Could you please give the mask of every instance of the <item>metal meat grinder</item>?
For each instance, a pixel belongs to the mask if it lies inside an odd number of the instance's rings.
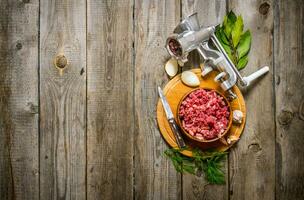
[[[266,66],[246,77],[243,77],[228,56],[217,38],[215,34],[215,30],[216,26],[200,27],[196,12],[181,21],[174,31],[174,34],[169,37],[166,42],[166,48],[171,56],[182,62],[186,62],[188,54],[193,50],[197,50],[199,54],[203,57],[204,61],[204,66],[202,69],[202,75],[203,77],[215,69],[219,72],[215,78],[215,81],[219,82],[222,89],[228,92],[229,97],[233,99],[237,97],[236,96],[231,89],[237,82],[238,79],[241,85],[241,86],[245,87],[249,86],[250,82],[256,79],[269,71],[269,67]]]

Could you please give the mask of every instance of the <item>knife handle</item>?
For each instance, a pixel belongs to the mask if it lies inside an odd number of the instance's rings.
[[[170,125],[171,130],[172,130],[176,140],[179,148],[183,148],[187,146],[186,145],[181,135],[181,131],[179,127],[174,119],[169,119],[168,121]]]

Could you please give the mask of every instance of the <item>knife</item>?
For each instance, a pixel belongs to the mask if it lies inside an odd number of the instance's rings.
[[[186,145],[181,135],[181,131],[179,126],[177,124],[174,118],[174,116],[168,103],[168,102],[165,97],[160,87],[158,87],[158,90],[159,96],[161,100],[163,107],[165,111],[168,122],[177,142],[178,147],[181,148],[185,148],[186,146]]]

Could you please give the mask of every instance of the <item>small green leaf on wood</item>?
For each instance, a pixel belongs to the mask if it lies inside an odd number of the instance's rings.
[[[243,26],[243,20],[241,16],[238,16],[233,28],[231,32],[232,42],[234,47],[236,47],[238,44],[240,40],[241,34],[242,36]]]
[[[241,70],[242,69],[247,65],[248,61],[248,56],[245,56],[241,58],[238,62],[237,66],[238,70]]]
[[[229,58],[233,61],[234,59],[232,55],[231,49],[230,48],[228,44],[227,46],[224,42],[223,44],[222,41],[220,41],[223,47]]]
[[[228,14],[228,18],[234,23],[237,19],[237,17],[233,11],[231,10]]]
[[[221,27],[219,31],[219,34],[221,41],[227,45],[229,45],[229,42],[226,36],[222,27]]]
[[[221,31],[219,30],[223,28],[219,26],[218,26],[216,28],[215,34],[218,39],[221,40]],[[222,42],[223,41],[221,41],[221,42]]]
[[[224,17],[223,28],[224,26],[224,31],[227,37],[229,38],[231,34],[231,32],[237,19],[237,18],[233,11],[231,11]]]
[[[251,46],[251,34],[249,30],[248,30],[241,36],[239,44],[237,48],[238,57],[241,58],[246,55],[249,51]]]

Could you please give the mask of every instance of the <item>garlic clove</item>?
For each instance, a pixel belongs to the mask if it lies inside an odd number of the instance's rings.
[[[239,137],[237,136],[232,135],[227,138],[227,142],[229,145],[239,140]]]
[[[243,115],[242,111],[238,110],[234,110],[233,113],[233,122],[237,124],[241,124],[243,119]]]
[[[227,146],[228,145],[229,145],[227,141],[224,137],[220,138],[219,141],[223,144]]]
[[[200,83],[199,79],[196,74],[190,71],[184,71],[181,75],[181,79],[183,83],[191,87],[195,87],[200,85]]]
[[[178,64],[176,59],[172,58],[170,59],[169,59],[165,65],[165,70],[168,75],[172,78],[173,77],[177,74],[178,70]]]
[[[182,67],[183,67],[185,63],[183,61],[179,60],[177,61],[179,66]]]

